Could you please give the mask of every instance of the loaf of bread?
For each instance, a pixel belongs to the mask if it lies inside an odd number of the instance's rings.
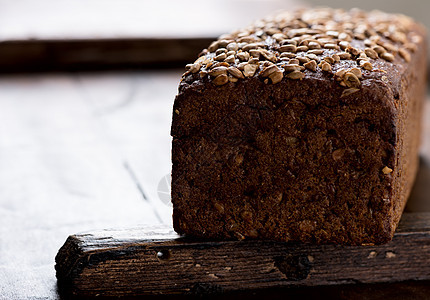
[[[171,134],[173,138],[172,155],[172,195],[174,228],[179,233],[203,238],[226,239],[260,239],[361,245],[386,243],[391,240],[409,195],[417,169],[421,114],[426,84],[426,53],[425,30],[406,16],[389,14],[377,11],[367,13],[356,9],[349,11],[320,8],[281,13],[256,22],[251,26],[222,36],[203,51],[194,63],[187,65],[187,70],[183,75],[174,104]]]

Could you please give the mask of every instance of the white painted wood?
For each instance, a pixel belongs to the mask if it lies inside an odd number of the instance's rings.
[[[173,104],[182,70],[176,71],[157,71],[150,74],[136,73],[128,81],[129,75],[107,74],[90,76],[86,75],[77,77],[77,81],[90,105],[93,113],[104,129],[107,138],[128,166],[130,172],[135,175],[149,201],[156,209],[165,224],[172,224],[172,211],[171,206],[160,198],[157,192],[160,181],[166,180],[165,176],[170,176],[171,168],[171,143],[170,130]]]
[[[113,146],[109,131],[99,119],[98,112],[92,109],[72,75],[49,75],[0,77],[0,299],[26,299],[30,296],[35,298],[56,299],[56,285],[54,265],[54,257],[68,235],[87,230],[120,227],[155,225],[160,223],[151,202],[144,199],[135,182],[124,165],[124,160],[117,148]],[[122,91],[127,92],[127,86],[114,85],[101,75],[99,88],[105,89],[108,94],[121,96]],[[139,143],[128,139],[132,137],[126,135],[114,141],[139,153]],[[132,120],[127,114],[118,116],[116,122],[121,123],[120,117],[125,118],[124,123],[130,128]],[[119,78],[126,82],[133,82],[133,74],[120,74]],[[140,129],[144,136],[153,129],[149,126]],[[129,160],[128,165],[133,169],[140,169]],[[169,140],[169,131],[163,133]],[[151,171],[145,168],[141,173]],[[85,82],[85,75],[80,76]],[[98,75],[87,75],[93,78]]]

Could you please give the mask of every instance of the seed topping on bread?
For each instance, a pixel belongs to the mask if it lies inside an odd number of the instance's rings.
[[[421,37],[411,31],[412,19],[400,14],[389,14],[378,11],[366,12],[356,9],[346,11],[338,9],[320,8],[316,9],[305,9],[292,12],[286,12],[258,21],[246,28],[223,35],[202,51],[198,59],[193,63],[186,66],[185,76],[198,73],[200,78],[208,78],[214,85],[223,85],[256,76],[266,83],[275,84],[285,79],[300,80],[313,73],[320,72],[338,82],[342,86],[351,89],[348,93],[359,89],[362,72],[379,72],[383,75],[383,70],[374,68],[375,62],[379,60],[390,62],[402,60],[408,63],[411,59],[411,53],[417,49],[417,44],[421,42]],[[346,70],[342,61],[352,61],[354,67]]]

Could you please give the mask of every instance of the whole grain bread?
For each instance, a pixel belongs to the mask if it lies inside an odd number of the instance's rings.
[[[207,238],[234,239],[252,238],[319,243],[359,244],[382,244],[392,238],[411,189],[417,169],[421,114],[426,82],[426,46],[424,29],[406,16],[356,10],[347,11],[323,8],[281,13],[259,21],[248,27],[222,36],[203,51],[195,62],[188,65],[182,78],[174,105],[172,129],[172,195],[174,228],[178,233]]]

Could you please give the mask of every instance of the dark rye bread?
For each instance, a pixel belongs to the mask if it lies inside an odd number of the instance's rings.
[[[223,36],[203,51],[196,62],[187,66],[188,71],[183,75],[175,101],[171,133],[173,137],[172,160],[172,195],[174,228],[178,233],[205,238],[236,239],[251,238],[320,243],[359,244],[379,244],[387,242],[392,238],[411,189],[417,169],[421,114],[426,82],[426,53],[424,29],[405,16],[355,10],[314,9],[283,13],[258,22],[244,29]]]

